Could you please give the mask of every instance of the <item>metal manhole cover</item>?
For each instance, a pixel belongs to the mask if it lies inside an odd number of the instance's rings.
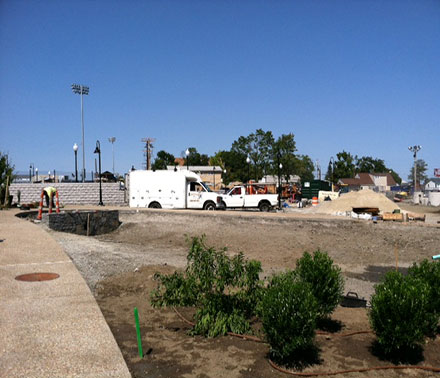
[[[28,273],[30,274],[25,274],[15,277],[16,280],[29,282],[44,281],[52,280],[56,279],[60,276],[59,275],[55,273]]]

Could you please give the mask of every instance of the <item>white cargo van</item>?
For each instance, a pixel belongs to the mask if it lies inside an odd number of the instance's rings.
[[[196,209],[215,210],[221,203],[221,197],[216,193],[211,191],[207,185],[203,183],[200,177],[196,174],[187,170],[158,170],[154,171],[148,170],[136,170],[129,173],[129,206],[143,208]]]

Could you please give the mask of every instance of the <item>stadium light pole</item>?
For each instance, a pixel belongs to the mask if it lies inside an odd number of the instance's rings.
[[[108,141],[112,144],[112,160],[113,166],[112,164],[113,170],[113,175],[115,175],[115,168],[114,151],[114,143],[116,140],[116,138],[114,137],[110,137],[109,139],[108,137]]]
[[[414,163],[414,192],[416,192],[417,188],[417,174],[416,176],[417,170],[417,166],[416,162],[417,158],[417,153],[422,147],[419,145],[415,145],[413,146],[409,146],[408,148],[412,153],[413,151]]]
[[[77,84],[72,84],[71,87],[74,94],[80,94],[81,100],[81,113],[82,135],[82,141],[83,163],[83,174],[82,181],[85,182],[86,174],[85,161],[85,157],[84,126],[83,105],[83,95],[88,95],[89,93],[89,87]]]

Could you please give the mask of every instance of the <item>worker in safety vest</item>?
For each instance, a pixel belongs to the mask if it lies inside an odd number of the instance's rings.
[[[49,202],[51,199],[52,207],[52,208],[55,207],[54,200],[55,195],[57,191],[58,190],[54,187],[50,186],[44,188],[44,195],[46,200],[46,204],[48,208],[49,206]]]

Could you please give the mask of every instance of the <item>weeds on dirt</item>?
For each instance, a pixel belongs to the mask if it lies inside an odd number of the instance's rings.
[[[250,327],[249,320],[255,313],[255,309],[261,294],[262,283],[259,279],[259,274],[262,270],[260,262],[245,260],[242,253],[231,258],[226,255],[226,249],[218,250],[206,246],[204,236],[192,238],[190,249],[187,259],[187,266],[184,273],[175,273],[171,275],[155,275],[160,284],[157,289],[151,293],[151,302],[153,306],[194,306],[198,308],[195,315],[195,325],[192,333],[213,337],[226,334],[227,332],[244,333],[249,331]]]
[[[371,325],[377,337],[377,343],[374,349],[380,353],[384,358],[392,361],[405,362],[405,356],[414,355],[420,348],[429,327],[432,323],[433,315],[428,311],[430,290],[428,284],[419,278],[410,275],[405,277],[399,272],[391,271],[386,274],[384,282],[375,286],[375,293],[371,299],[371,308],[369,315]]]

